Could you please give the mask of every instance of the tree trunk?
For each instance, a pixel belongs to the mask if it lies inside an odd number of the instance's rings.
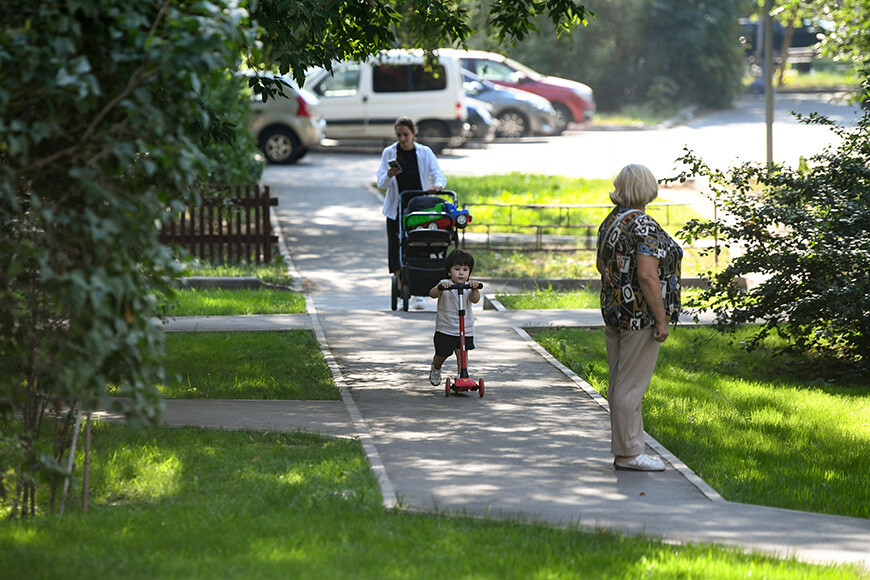
[[[788,63],[788,55],[793,41],[796,16],[796,11],[793,10],[789,18],[787,28],[783,40],[781,48],[781,54],[777,80],[777,86],[781,87],[783,83],[784,73]]]

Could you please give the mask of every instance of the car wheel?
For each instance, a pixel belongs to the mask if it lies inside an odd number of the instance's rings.
[[[565,105],[557,103],[552,103],[556,112],[556,119],[554,135],[561,135],[567,128],[569,124],[573,119],[571,112]]]
[[[436,153],[440,153],[446,147],[449,137],[449,133],[446,127],[443,123],[436,121],[421,121],[418,125],[417,139],[423,144],[428,146]]]
[[[304,153],[302,149],[298,138],[293,131],[285,127],[274,127],[266,129],[261,135],[260,140],[260,147],[263,152],[267,162],[271,164],[288,164],[296,162]]]
[[[501,112],[496,118],[500,121],[496,132],[496,136],[502,138],[515,138],[524,137],[529,134],[529,124],[527,118],[522,114],[516,111],[508,111]]]

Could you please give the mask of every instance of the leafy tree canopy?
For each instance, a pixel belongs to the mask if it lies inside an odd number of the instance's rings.
[[[250,6],[251,14],[261,28],[257,44],[252,47],[249,64],[256,68],[264,64],[275,64],[282,74],[291,72],[300,83],[306,69],[311,66],[329,67],[334,60],[361,60],[382,50],[402,46],[431,50],[443,46],[465,46],[466,39],[474,32],[469,23],[469,13],[465,2],[457,0],[308,0],[252,0]],[[517,42],[537,29],[538,16],[544,16],[559,34],[586,23],[591,14],[582,4],[569,0],[495,0],[489,3],[487,25],[501,42]]]

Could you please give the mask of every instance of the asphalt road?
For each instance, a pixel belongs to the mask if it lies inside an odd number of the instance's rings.
[[[446,150],[438,157],[445,174],[476,175],[518,171],[582,177],[611,179],[626,163],[646,164],[658,178],[676,175],[682,167],[677,161],[687,147],[699,154],[710,166],[721,169],[744,161],[765,163],[766,139],[764,99],[760,96],[745,96],[738,99],[732,109],[713,111],[697,111],[689,118],[660,128],[641,130],[593,130],[577,124],[560,137],[531,138],[517,142],[494,142],[487,145]],[[838,141],[838,137],[828,127],[799,123],[792,111],[807,115],[815,111],[847,126],[855,126],[860,116],[860,108],[846,103],[842,96],[822,94],[784,94],[776,96],[773,135],[773,161],[793,166],[803,157],[819,153],[827,146]],[[339,146],[311,153],[300,161],[298,167],[315,171],[324,168],[340,173],[335,177],[373,181],[378,161],[379,146],[350,151]]]

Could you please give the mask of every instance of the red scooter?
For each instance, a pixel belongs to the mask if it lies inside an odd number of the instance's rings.
[[[459,284],[451,284],[447,290],[456,290],[458,294],[460,338],[460,374],[454,383],[450,377],[446,378],[445,396],[449,397],[453,392],[478,391],[480,397],[484,397],[484,380],[482,379],[476,382],[470,379],[467,368],[467,354],[465,342],[465,323],[464,290],[472,288],[469,284],[465,283]],[[482,284],[478,284],[478,288],[483,288]]]

